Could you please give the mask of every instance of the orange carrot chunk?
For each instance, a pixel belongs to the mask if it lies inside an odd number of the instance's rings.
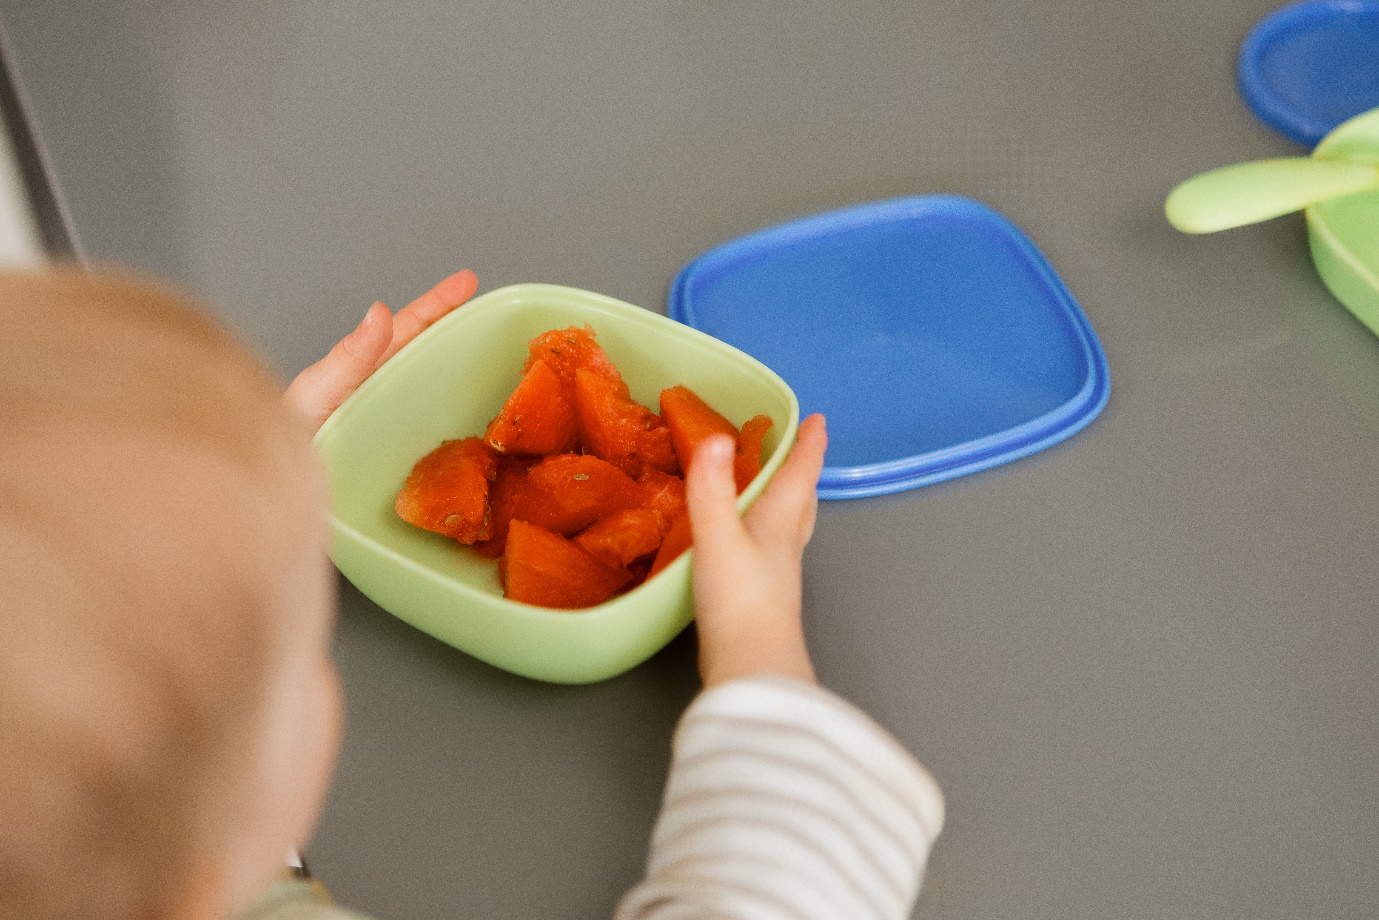
[[[734,460],[734,468],[737,490],[739,494],[745,490],[760,472],[762,464],[761,460],[764,438],[774,423],[766,415],[758,415],[744,423],[740,434],[738,450]]]
[[[639,505],[642,495],[634,480],[609,463],[594,456],[566,454],[550,457],[531,467],[527,475],[528,492],[521,498],[523,520],[562,535],[571,535],[604,518]]]
[[[488,426],[484,439],[494,450],[504,454],[541,455],[571,451],[577,444],[577,417],[568,387],[544,360],[537,360],[532,364],[497,416]]]
[[[684,480],[678,476],[669,475],[654,468],[643,472],[637,479],[637,483],[642,493],[642,506],[655,510],[661,514],[666,532],[672,522],[687,511],[686,487]]]
[[[444,442],[416,463],[395,501],[395,510],[402,519],[414,525],[470,544],[491,536],[488,496],[490,481],[496,476],[497,460],[481,438],[471,437]]]
[[[529,370],[537,361],[545,361],[565,383],[573,387],[577,370],[581,368],[613,382],[625,396],[628,390],[621,375],[596,340],[594,330],[586,324],[583,328],[571,327],[561,330],[551,330],[536,337],[528,343],[529,357],[523,371]]]
[[[584,368],[578,368],[575,375],[575,402],[579,423],[580,443],[584,451],[607,461],[631,476],[638,476],[644,469],[653,468],[668,473],[678,473],[679,465],[672,443],[671,432],[659,416],[630,398],[625,387]]]
[[[502,569],[505,596],[513,600],[541,606],[566,609],[589,607],[604,602],[633,578],[626,569],[606,565],[568,539],[521,520],[514,520],[510,527]]]
[[[525,497],[529,491],[527,480],[528,467],[533,465],[533,460],[529,459],[502,460],[499,464],[496,477],[490,487],[490,513],[491,533],[488,539],[477,541],[473,546],[483,558],[498,559],[503,553],[510,524],[514,517],[520,517]]]
[[[648,575],[652,562],[652,557],[645,557],[630,564],[626,567],[632,577],[631,581],[625,586],[624,591],[629,591],[639,586],[644,583]]]
[[[632,399],[625,381],[588,326],[550,330],[530,340],[522,378],[480,438],[447,441],[417,462],[395,501],[396,512],[408,522],[473,545],[481,557],[496,559],[506,596],[523,602],[560,609],[596,605],[662,571],[693,544],[683,477],[699,444],[716,433],[731,436],[735,442],[734,477],[739,494],[761,473],[764,442],[773,422],[767,415],[750,419],[740,431],[686,386],[673,386],[660,393],[660,414]]]
[[[665,525],[662,516],[655,510],[643,507],[621,511],[590,526],[575,537],[574,542],[607,565],[625,567],[640,558],[655,552],[661,543]]]
[[[684,514],[675,520],[662,542],[646,578],[652,578],[692,545],[692,531],[688,514]]]
[[[681,385],[664,390],[660,395],[661,414],[670,429],[674,448],[683,470],[688,471],[695,448],[706,438],[714,434],[724,434],[733,438],[735,445],[738,439],[738,430],[728,420],[710,407],[696,394],[687,387]]]

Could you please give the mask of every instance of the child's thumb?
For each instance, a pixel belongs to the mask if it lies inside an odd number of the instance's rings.
[[[703,440],[696,450],[686,476],[687,502],[696,553],[696,557],[702,560],[706,553],[713,556],[718,549],[732,546],[744,531],[736,509],[736,486],[733,471],[734,444],[726,435],[715,435]]]

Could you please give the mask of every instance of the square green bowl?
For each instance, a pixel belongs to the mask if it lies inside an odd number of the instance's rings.
[[[1375,334],[1379,336],[1379,191],[1369,191],[1323,201],[1306,208],[1310,250],[1320,277],[1336,297]],[[1313,157],[1379,167],[1379,108],[1348,119],[1325,137],[1313,152]]]
[[[482,434],[520,379],[529,339],[550,329],[589,324],[639,402],[655,409],[662,388],[686,384],[738,426],[754,415],[766,414],[775,422],[766,441],[762,472],[739,498],[740,511],[753,502],[782,463],[799,425],[799,407],[794,393],[778,375],[742,351],[665,317],[595,293],[559,286],[524,283],[485,294],[434,324],[368,379],[323,425],[314,440],[326,467],[331,494],[331,558],[342,573],[371,600],[412,626],[495,666],[536,679],[567,684],[589,683],[615,676],[648,659],[691,621],[690,552],[638,588],[594,608],[562,612],[507,600],[503,596],[496,563],[449,539],[405,524],[394,511],[394,499],[416,461],[444,440]]]

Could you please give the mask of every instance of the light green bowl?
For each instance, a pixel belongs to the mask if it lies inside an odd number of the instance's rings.
[[[657,314],[594,293],[558,286],[530,284],[508,287],[483,295],[436,323],[381,368],[326,421],[314,440],[327,468],[332,498],[332,559],[343,574],[375,603],[422,631],[498,667],[533,678],[560,683],[588,683],[612,677],[644,661],[677,635],[691,620],[690,552],[636,590],[593,608],[560,612],[503,599],[496,564],[447,538],[407,525],[394,512],[394,499],[416,460],[447,439],[482,434],[520,378],[529,339],[547,330],[588,323],[628,383],[634,398],[655,409],[661,389],[684,383],[737,425],[760,413],[773,418],[762,473],[739,499],[739,509],[752,503],[781,464],[798,428],[799,410],[795,395],[781,378],[755,359],[709,336]]]
[[[1306,209],[1310,248],[1314,263],[1323,281],[1336,297],[1375,334],[1379,336],[1379,190],[1322,201]],[[1326,136],[1313,152],[1315,158],[1379,166],[1379,108],[1347,120]]]

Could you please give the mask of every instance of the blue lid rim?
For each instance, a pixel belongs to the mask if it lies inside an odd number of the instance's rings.
[[[844,499],[876,496],[933,484],[996,466],[1036,453],[1076,434],[1098,416],[1110,398],[1110,374],[1105,354],[1092,326],[1068,288],[1044,255],[1014,223],[985,204],[956,195],[927,195],[896,198],[852,206],[778,225],[732,240],[695,257],[676,274],[668,293],[668,313],[673,319],[699,329],[688,292],[697,270],[709,260],[748,256],[752,253],[856,226],[920,216],[938,209],[955,210],[989,222],[1005,234],[1045,281],[1079,345],[1086,372],[1083,387],[1067,401],[1043,415],[993,435],[916,456],[883,463],[851,467],[824,467],[817,490],[821,499]]]
[[[1277,10],[1260,20],[1251,31],[1242,45],[1237,64],[1237,84],[1242,97],[1259,118],[1269,127],[1309,149],[1314,148],[1335,126],[1327,120],[1312,117],[1282,102],[1261,75],[1260,66],[1263,56],[1274,41],[1313,24],[1351,15],[1357,12],[1379,13],[1379,3],[1372,0],[1304,0]]]

